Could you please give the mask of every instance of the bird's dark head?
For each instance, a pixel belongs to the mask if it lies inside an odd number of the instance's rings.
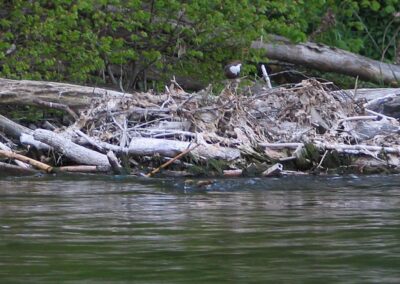
[[[241,71],[242,65],[241,61],[233,61],[225,65],[224,70],[225,76],[229,79],[235,79],[239,77]]]

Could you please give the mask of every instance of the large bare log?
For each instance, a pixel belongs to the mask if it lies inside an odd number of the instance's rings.
[[[370,101],[375,99],[382,98],[388,96],[392,96],[392,97],[396,96],[400,96],[400,88],[367,88],[369,89],[362,88],[364,89],[359,89],[353,90],[349,89],[343,91],[345,92],[356,99],[364,98],[365,100]],[[343,92],[341,91],[334,91],[337,93]]]
[[[0,116],[0,131],[6,134],[6,135],[18,140],[21,144],[34,146],[36,149],[41,150],[49,150],[50,148],[49,146],[45,144],[35,140],[32,135],[33,131],[32,130],[13,121],[1,115]]]
[[[19,140],[22,134],[32,134],[32,130],[17,123],[7,118],[2,115],[0,115],[0,131],[6,134],[6,135]]]
[[[124,95],[127,96],[131,96],[130,94],[126,94],[119,92],[102,88],[84,86],[62,83],[43,81],[19,80],[0,79],[0,104],[6,104],[37,105],[39,101],[63,104],[75,109],[83,108],[89,106],[93,98],[100,97],[106,95],[111,97],[116,96],[120,97]]]
[[[151,138],[146,138],[138,137],[131,140],[129,147],[129,153],[136,155],[153,155],[158,153],[162,156],[173,157],[186,150],[191,147],[191,143],[189,142],[171,140]],[[230,161],[235,159],[240,158],[240,152],[238,149],[223,147],[212,145],[201,145],[191,151],[193,155],[207,159],[218,159]]]
[[[91,150],[79,145],[74,143],[70,140],[62,136],[50,131],[43,129],[36,129],[33,134],[35,139],[51,146],[57,151],[63,154],[70,159],[80,164],[87,165],[103,166],[104,167],[110,168],[107,156],[98,152]]]
[[[91,87],[69,84],[44,81],[16,80],[4,79],[0,78],[0,105],[39,105],[42,107],[46,107],[42,102],[50,102],[65,105],[73,109],[81,109],[90,106],[93,98],[100,98],[106,95],[108,98],[124,96],[140,100],[144,98],[148,99],[146,94],[136,93],[134,95],[96,87]],[[166,99],[162,96],[152,96],[153,99],[161,100]]]
[[[287,62],[308,67],[318,70],[343,74],[361,78],[364,80],[380,83],[384,83],[396,86],[400,86],[400,66],[386,63],[370,59],[338,48],[330,47],[325,45],[309,42],[297,44],[293,44],[288,42],[274,41],[269,42],[255,41],[251,44],[251,48],[264,50],[265,54],[268,58]]]

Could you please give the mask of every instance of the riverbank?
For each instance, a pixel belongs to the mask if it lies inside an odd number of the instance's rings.
[[[197,93],[187,93],[173,80],[162,95],[154,92],[129,94],[97,88],[49,82],[19,81],[0,79],[0,107],[19,105],[32,107],[38,110],[57,110],[59,119],[42,119],[27,126],[0,115],[0,128],[2,132],[0,143],[1,169],[26,173],[34,173],[38,171],[49,173],[57,172],[106,173],[153,176],[159,175],[180,176],[260,176],[293,175],[328,173],[391,173],[400,172],[399,123],[396,116],[388,116],[394,113],[393,106],[400,94],[399,89],[359,90],[348,91],[339,89],[329,82],[323,83],[313,79],[303,81],[299,84],[269,88],[259,83],[252,86],[240,86],[239,82],[229,82],[219,94],[214,93],[211,86]]]

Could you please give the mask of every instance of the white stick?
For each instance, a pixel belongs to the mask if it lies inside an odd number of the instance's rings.
[[[261,67],[262,72],[264,80],[266,81],[267,85],[268,88],[271,89],[272,89],[272,85],[271,84],[270,79],[267,72],[264,64],[262,64]]]
[[[383,118],[390,120],[393,120],[398,121],[395,118],[384,115],[385,114],[378,113],[374,111],[367,109],[365,109],[365,113],[366,111],[367,113],[382,117]]]
[[[299,147],[299,146],[303,147],[305,145],[302,143],[260,143],[259,145],[263,147],[274,148],[274,149],[289,148],[295,148],[295,149]]]
[[[262,173],[262,176],[266,177],[269,176],[279,176],[283,169],[283,165],[279,163],[277,163],[275,164],[266,170]]]

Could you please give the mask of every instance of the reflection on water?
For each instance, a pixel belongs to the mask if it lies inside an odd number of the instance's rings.
[[[0,278],[2,283],[19,282],[122,282],[161,282],[174,283],[194,281],[198,282],[319,282],[323,281],[348,283],[361,282],[399,283],[400,274],[400,177],[390,177],[302,178],[220,180],[204,188],[189,187],[181,180],[146,180],[115,178],[30,178],[18,179],[4,178],[0,180]]]

